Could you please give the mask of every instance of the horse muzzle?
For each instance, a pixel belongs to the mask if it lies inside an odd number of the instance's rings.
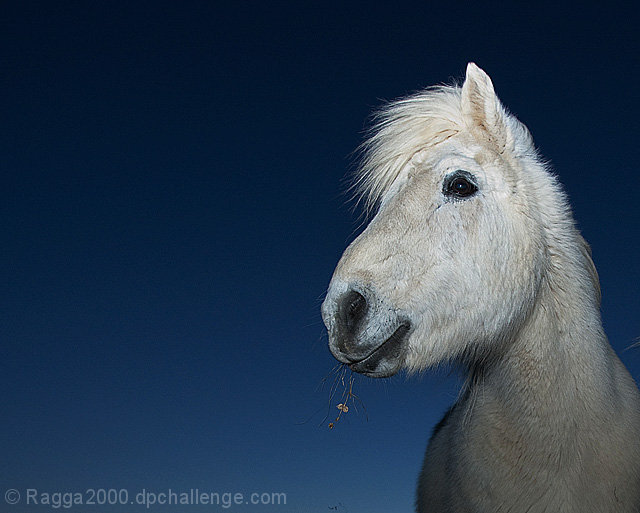
[[[351,370],[373,377],[386,377],[397,373],[403,365],[412,326],[409,320],[366,288],[333,284],[322,307],[323,318],[329,334],[329,347],[335,358],[349,366]]]

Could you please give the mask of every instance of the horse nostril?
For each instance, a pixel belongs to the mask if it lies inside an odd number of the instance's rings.
[[[355,291],[351,291],[342,298],[339,313],[340,320],[347,330],[352,330],[365,316],[368,308],[366,299],[359,293]]]

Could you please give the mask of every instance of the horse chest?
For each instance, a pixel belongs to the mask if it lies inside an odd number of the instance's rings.
[[[634,511],[632,498],[623,499],[624,491],[633,488],[622,478],[617,481],[612,477],[617,471],[604,462],[598,466],[600,448],[580,443],[578,437],[568,436],[564,438],[547,433],[546,440],[528,438],[520,427],[491,411],[491,415],[483,416],[481,407],[476,409],[474,415],[465,418],[464,411],[467,405],[464,400],[449,412],[430,440],[418,486],[417,513],[452,513],[515,512],[526,511],[530,513],[552,511],[591,513]]]

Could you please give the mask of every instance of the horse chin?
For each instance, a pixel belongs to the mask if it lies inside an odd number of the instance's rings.
[[[408,336],[410,332],[410,324],[406,323],[402,323],[394,332],[390,337],[363,359],[348,364],[349,368],[353,371],[372,377],[378,378],[389,377],[397,373],[402,367],[405,357],[408,345]]]

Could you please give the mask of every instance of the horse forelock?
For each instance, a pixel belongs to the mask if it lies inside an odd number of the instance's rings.
[[[432,87],[402,99],[390,102],[374,113],[372,126],[368,131],[367,136],[356,152],[360,159],[350,188],[353,192],[358,202],[362,202],[367,212],[374,210],[383,196],[400,174],[403,169],[419,151],[429,149],[463,131],[468,131],[469,123],[465,121],[462,105],[462,87],[455,85],[441,85]],[[504,120],[513,139],[513,147],[509,149],[510,157],[526,156],[535,160],[539,159],[527,127],[505,110]]]
[[[357,151],[360,161],[356,170],[352,188],[358,201],[362,201],[367,211],[374,209],[405,166],[416,153],[442,142],[463,130],[464,126],[460,105],[460,88],[455,86],[436,86],[399,100],[388,103],[373,114],[373,123],[365,140]]]

